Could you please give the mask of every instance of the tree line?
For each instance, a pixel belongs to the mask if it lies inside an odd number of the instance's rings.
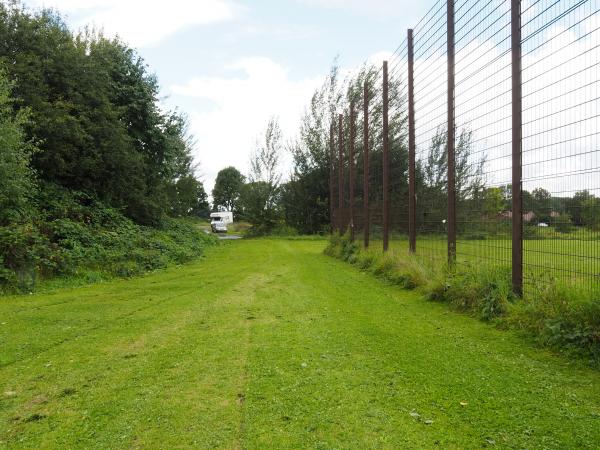
[[[26,204],[34,204],[36,185],[52,183],[71,190],[89,193],[111,206],[116,207],[139,224],[158,225],[164,217],[206,213],[208,207],[202,183],[195,176],[191,151],[192,143],[184,116],[176,111],[163,111],[158,104],[159,85],[142,58],[118,38],[107,38],[97,31],[90,29],[75,33],[70,30],[59,13],[48,9],[30,11],[17,1],[0,4],[0,82],[4,112],[3,121],[19,131],[8,135],[13,143],[11,150],[3,149],[3,170],[21,176],[3,177],[1,198],[11,197],[10,204],[1,204],[2,222],[27,216]]]
[[[337,130],[335,134],[336,146],[332,161],[330,153],[330,126],[337,127],[337,114],[344,113],[345,187],[347,200],[349,131],[348,110],[353,101],[358,109],[355,119],[358,131],[355,146],[355,210],[362,212],[363,151],[361,106],[365,82],[370,93],[369,122],[369,202],[373,211],[381,211],[383,198],[382,96],[377,67],[365,65],[345,79],[341,79],[339,67],[336,62],[321,86],[315,90],[299,123],[298,137],[283,144],[280,133],[270,149],[276,154],[286,151],[292,155],[293,164],[290,176],[285,181],[262,179],[266,191],[261,195],[255,179],[246,179],[237,169],[230,167],[219,173],[213,194],[213,208],[233,210],[240,217],[244,217],[257,227],[266,230],[284,226],[303,234],[323,233],[329,230],[331,222],[329,180],[330,166],[337,172]],[[485,150],[474,146],[474,130],[459,126],[456,145],[456,179],[458,232],[464,234],[479,232],[505,233],[511,216],[511,186],[499,186],[488,178],[494,162],[488,162]],[[444,233],[447,210],[447,154],[446,129],[441,127],[432,132],[427,146],[419,151],[416,164],[417,232],[424,234]],[[538,187],[529,191],[523,190],[523,210],[527,224],[551,224],[566,233],[576,226],[595,230],[600,229],[600,199],[587,190],[574,191],[572,196],[553,197],[546,188]],[[408,232],[407,214],[408,210],[408,121],[406,100],[401,94],[405,80],[395,77],[389,82],[390,188],[393,228],[398,232]],[[274,127],[272,118],[267,129]],[[253,166],[257,155],[250,159]],[[332,202],[337,207],[337,197]]]
[[[346,167],[347,171],[349,141],[348,110],[351,102],[361,106],[364,83],[368,86],[370,94],[369,142],[370,192],[370,201],[374,208],[382,202],[383,186],[381,177],[377,176],[383,169],[382,128],[383,101],[377,81],[378,69],[368,64],[346,79],[341,79],[339,66],[335,63],[321,86],[315,90],[301,119],[297,138],[284,144],[279,135],[276,145],[271,146],[276,154],[286,151],[292,155],[293,165],[289,178],[282,182],[272,183],[268,180],[261,180],[274,187],[271,194],[272,200],[267,203],[266,196],[258,196],[261,200],[250,206],[248,199],[256,196],[256,192],[236,168],[228,168],[219,173],[213,194],[213,209],[234,207],[234,211],[258,227],[272,229],[279,224],[303,234],[323,233],[329,231],[331,222],[329,206],[330,188],[329,183],[330,167],[337,167],[337,144],[332,161],[330,151],[330,133],[332,124],[337,127],[337,113],[345,111],[343,133]],[[401,79],[393,79],[389,85],[390,109],[389,119],[390,135],[390,161],[395,179],[407,179],[408,171],[407,122],[405,99],[400,95]],[[441,212],[442,206],[440,199],[444,194],[446,164],[444,132],[439,129],[432,141],[427,163],[419,162],[417,169],[417,180],[420,198]],[[469,163],[471,159],[470,134],[466,131],[462,134],[457,150],[457,183],[463,196],[469,195],[481,182],[482,162],[474,166]],[[362,139],[356,139],[355,165],[356,185],[362,186],[363,148]],[[392,189],[392,201],[397,203],[408,197],[408,184],[399,182]],[[254,210],[270,211],[268,223],[263,223]],[[356,203],[361,204],[361,190],[357,189]],[[273,126],[273,118],[266,130]],[[251,160],[253,166],[256,159],[255,155]],[[361,123],[355,118],[358,128]]]
[[[189,134],[185,117],[177,111],[166,111],[159,105],[159,82],[139,54],[119,39],[105,37],[102,33],[89,28],[76,33],[70,30],[59,13],[51,9],[31,10],[15,0],[0,3],[0,291],[13,289],[30,290],[34,279],[59,275],[84,276],[86,272],[124,276],[191,259],[199,254],[207,242],[196,226],[175,219],[193,216],[207,217],[209,206],[203,184],[198,180],[192,155],[193,141]]]

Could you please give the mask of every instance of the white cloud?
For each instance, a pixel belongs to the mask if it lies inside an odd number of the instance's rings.
[[[234,19],[239,8],[231,0],[171,0],[167,2],[158,0],[33,0],[32,5],[37,6],[55,7],[61,11],[77,17],[75,25],[80,26],[90,24],[103,29],[109,35],[117,34],[129,44],[135,47],[143,47],[155,44],[182,29],[196,25],[206,25]]]
[[[323,77],[318,77],[296,81],[291,79],[286,68],[271,59],[262,57],[240,59],[226,68],[233,71],[241,71],[244,75],[230,78],[206,77],[194,78],[184,85],[172,86],[170,90],[172,94],[207,100],[215,106],[209,111],[194,110],[190,111],[191,130],[197,140],[196,160],[200,162],[207,190],[212,188],[217,172],[226,166],[233,165],[246,173],[250,153],[254,149],[258,137],[265,128],[270,117],[278,116],[284,136],[294,136],[297,130],[300,118],[316,87],[323,81]]]
[[[401,16],[405,17],[407,13],[407,8],[411,12],[416,10],[416,2],[392,0],[371,0],[367,1],[363,0],[296,0],[303,4],[330,9],[338,9],[351,10],[376,16],[387,17],[391,15],[395,17]]]
[[[575,191],[583,189],[598,190],[597,182],[600,141],[597,124],[600,112],[599,83],[597,75],[600,53],[598,33],[582,38],[583,34],[597,29],[598,17],[591,17],[572,29],[562,24],[550,27],[538,38],[526,42],[523,49],[523,164],[524,188],[530,191],[541,186],[556,195],[572,195]],[[473,151],[478,156],[484,154],[488,157],[484,170],[491,185],[509,184],[511,180],[512,149],[511,144],[511,57],[507,40],[501,45],[476,40],[465,46],[461,45],[457,47],[456,76],[457,87],[455,92],[457,127],[473,131]],[[442,52],[428,54],[415,61],[416,78],[415,82],[416,102],[417,139],[419,155],[425,157],[436,127],[446,125],[446,58]],[[524,37],[536,30],[540,24],[534,24],[524,30]]]

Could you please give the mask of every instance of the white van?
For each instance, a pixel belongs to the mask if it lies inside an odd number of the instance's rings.
[[[210,214],[211,221],[210,223],[212,232],[216,233],[223,232],[227,232],[227,225],[233,223],[233,212],[217,212]]]

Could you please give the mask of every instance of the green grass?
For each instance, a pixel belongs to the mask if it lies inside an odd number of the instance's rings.
[[[248,240],[210,248],[204,261],[133,279],[37,295],[0,298],[0,448],[153,448],[420,448],[597,448],[600,441],[600,373],[527,345],[515,333],[501,331],[383,282],[322,254],[325,241]]]
[[[528,280],[533,280],[538,277],[551,275],[569,281],[591,283],[600,284],[600,240],[556,239],[548,239],[524,240],[524,272]],[[469,263],[479,259],[488,263],[511,264],[512,242],[508,239],[462,240],[457,240],[457,261],[464,263]],[[433,238],[419,237],[417,241],[417,254],[426,258],[431,258],[443,261],[447,258],[447,244],[445,237]],[[406,237],[398,237],[390,240],[390,250],[400,252],[408,252],[408,241]],[[373,240],[370,247],[374,250],[382,250],[382,240]]]

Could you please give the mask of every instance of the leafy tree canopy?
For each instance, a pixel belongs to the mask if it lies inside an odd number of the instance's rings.
[[[215,185],[212,191],[213,203],[213,209],[216,210],[222,208],[228,211],[238,212],[238,203],[245,177],[234,167],[230,166],[223,169],[217,174]]]
[[[15,110],[26,108],[30,111],[30,119],[24,126],[25,140],[39,142],[39,151],[35,153],[32,162],[41,179],[67,188],[92,194],[142,224],[158,224],[164,216],[179,209],[171,206],[173,187],[180,180],[193,175],[191,151],[193,143],[189,137],[185,118],[180,113],[161,111],[158,100],[159,88],[157,80],[137,53],[120,40],[106,38],[101,33],[88,29],[76,35],[69,30],[59,13],[52,10],[28,11],[17,0],[0,4],[0,61],[6,68],[8,78],[14,84]]]

